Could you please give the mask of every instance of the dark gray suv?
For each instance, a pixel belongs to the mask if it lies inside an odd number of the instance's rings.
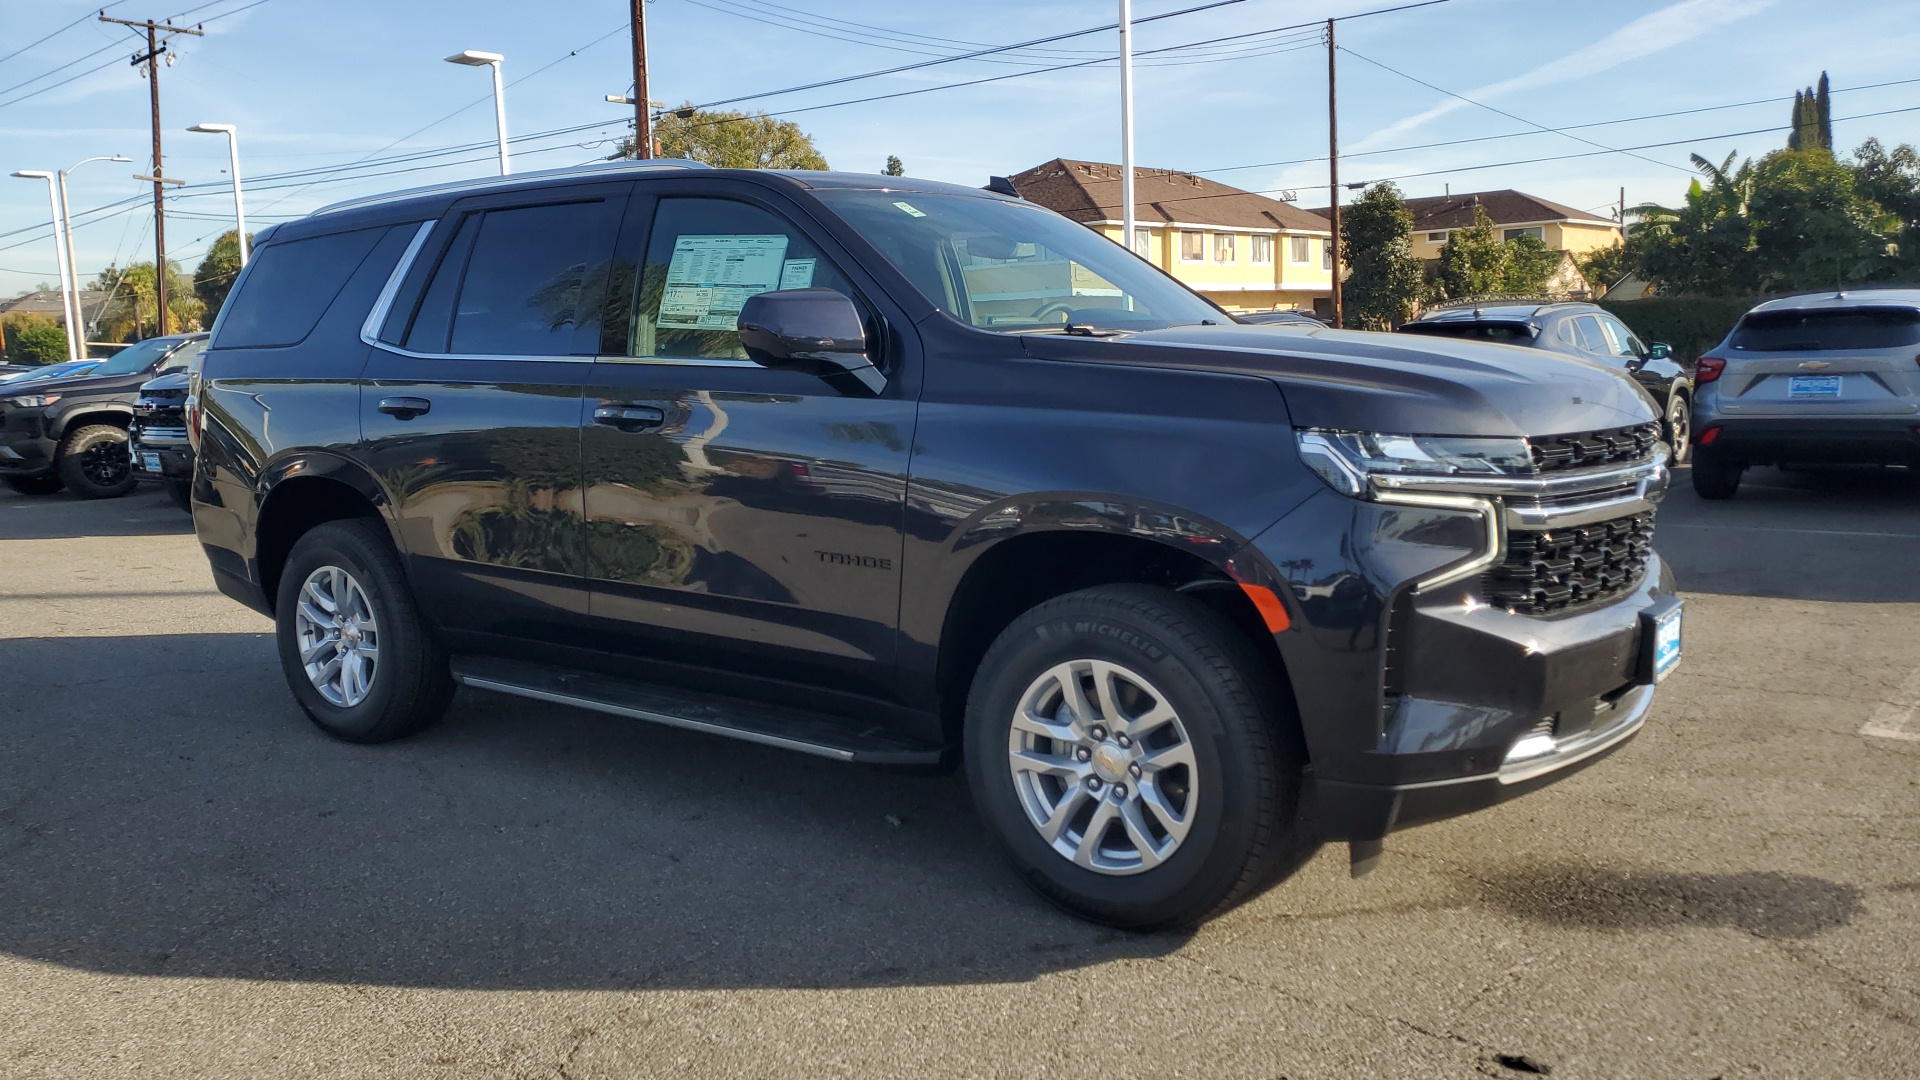
[[[1674,357],[1666,343],[1646,344],[1613,314],[1592,303],[1498,300],[1452,302],[1430,308],[1414,320],[1398,328],[1399,332],[1490,341],[1546,350],[1599,363],[1631,376],[1652,398],[1663,416],[1663,438],[1670,449],[1670,461],[1677,465],[1688,460],[1694,380],[1691,366]]]

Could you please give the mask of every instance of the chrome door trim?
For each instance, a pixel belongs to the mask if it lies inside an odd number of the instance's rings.
[[[432,229],[438,222],[438,218],[421,222],[417,228],[415,234],[384,285],[361,328],[360,337],[363,342],[370,345],[380,345],[376,335],[385,321],[401,285]]]

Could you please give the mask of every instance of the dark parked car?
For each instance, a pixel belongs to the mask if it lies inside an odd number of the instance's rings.
[[[16,368],[0,376],[0,384],[12,385],[82,374],[99,365],[105,359],[89,359],[60,362],[39,367],[26,367]]]
[[[184,369],[171,371],[140,386],[128,432],[131,464],[136,479],[158,481],[174,502],[184,510],[190,510],[189,494],[194,455],[187,433],[186,407],[193,371]]]
[[[1400,332],[1490,341],[1550,351],[1599,363],[1624,372],[1645,388],[1662,414],[1662,435],[1674,464],[1685,463],[1690,453],[1691,410],[1694,392],[1692,367],[1673,356],[1666,343],[1645,344],[1615,316],[1596,304],[1576,302],[1463,301],[1436,306],[1398,328]]]
[[[85,498],[108,498],[127,494],[135,484],[128,454],[128,426],[140,387],[161,372],[183,368],[206,345],[205,333],[151,338],[123,350],[80,374],[0,384],[0,477],[17,492],[42,495],[65,488]]]
[[[1694,409],[1697,428],[1693,485],[1702,498],[1722,499],[1734,496],[1746,467],[1771,464],[1920,465],[1920,289],[1862,289],[1792,297],[1762,303],[1743,316],[1724,341],[1698,360],[1700,394]]]
[[[1320,839],[1349,842],[1356,873],[1372,867],[1387,833],[1525,794],[1594,762],[1638,732],[1680,648],[1680,600],[1649,540],[1665,480],[1656,410],[1622,374],[1550,355],[1516,372],[1508,350],[1444,338],[1250,328],[1082,225],[1019,200],[961,187],[863,175],[722,170],[650,161],[490,179],[338,204],[267,231],[235,286],[199,375],[192,513],[220,589],[273,618],[289,688],[314,723],[340,739],[375,743],[415,732],[444,714],[457,684],[608,712],[847,761],[920,768],[964,763],[978,811],[1028,881],[1073,912],[1126,927],[1189,923],[1264,887]]]
[[[1312,328],[1325,328],[1328,324],[1305,312],[1294,310],[1276,310],[1263,312],[1238,313],[1233,317],[1240,323],[1252,325],[1274,325],[1297,326]]]

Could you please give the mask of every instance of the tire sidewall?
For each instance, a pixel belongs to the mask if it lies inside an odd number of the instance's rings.
[[[1676,466],[1688,463],[1692,456],[1690,403],[1682,391],[1676,389],[1671,392],[1667,413],[1666,423],[1670,442],[1672,458],[1671,464]],[[1676,417],[1687,426],[1684,437],[1676,437]]]
[[[1006,845],[1017,867],[1045,894],[1078,912],[1121,925],[1151,926],[1184,920],[1208,897],[1224,895],[1239,877],[1257,825],[1262,756],[1235,736],[1223,717],[1236,707],[1232,697],[1200,677],[1182,643],[1145,620],[1110,606],[1092,604],[1019,620],[987,655],[970,696],[965,736],[968,779],[978,810]],[[1194,824],[1176,852],[1160,867],[1130,875],[1107,875],[1073,865],[1042,838],[1020,803],[1006,757],[1012,717],[1032,680],[1058,663],[1082,659],[1109,660],[1136,672],[1164,694],[1180,716],[1195,751],[1199,779]]]
[[[395,585],[365,550],[365,541],[348,530],[323,524],[296,543],[282,571],[276,602],[276,642],[284,674],[295,698],[315,723],[331,735],[352,741],[366,740],[388,715],[399,681],[392,670],[400,659],[401,637],[396,623],[401,614],[392,592]],[[357,705],[342,708],[323,697],[307,676],[300,661],[295,614],[301,589],[312,571],[327,565],[337,566],[351,574],[366,595],[381,633],[380,651],[371,692]]]
[[[137,482],[129,462],[124,474],[118,482],[110,485],[99,485],[85,474],[79,457],[101,441],[116,441],[124,451],[129,440],[124,429],[102,424],[91,424],[71,433],[64,438],[60,447],[56,470],[66,489],[84,498],[99,499],[120,497],[132,491]]]

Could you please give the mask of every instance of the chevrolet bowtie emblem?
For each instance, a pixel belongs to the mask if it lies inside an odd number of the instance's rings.
[[[1831,366],[1829,362],[1814,360],[1810,360],[1802,362],[1798,365],[1800,369],[1812,371],[1823,370]]]

